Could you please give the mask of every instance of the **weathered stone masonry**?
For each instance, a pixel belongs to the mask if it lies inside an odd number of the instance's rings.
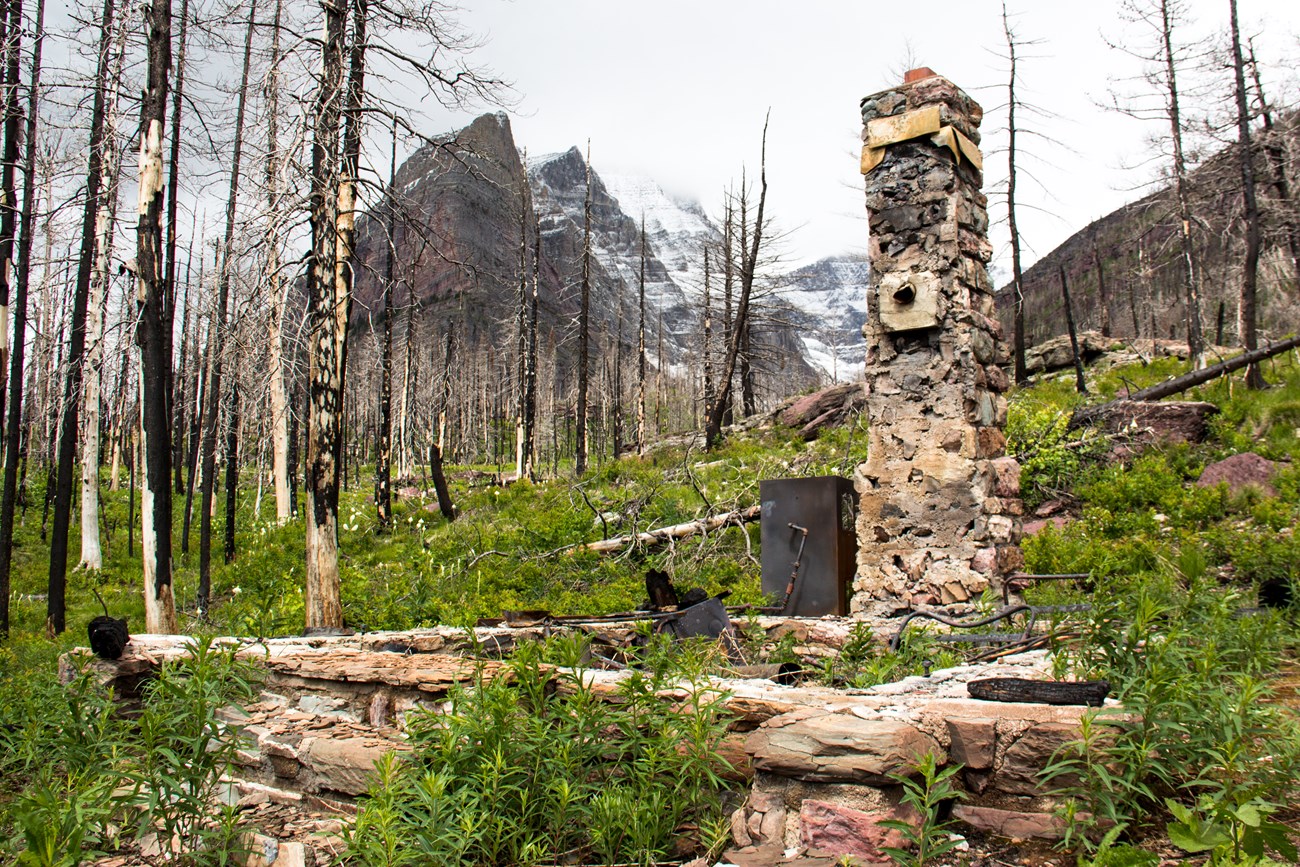
[[[858,565],[852,611],[883,616],[922,606],[964,602],[1021,566],[1018,464],[1004,455],[1007,376],[1000,366],[1009,356],[996,315],[987,266],[991,250],[978,144],[982,108],[950,81],[925,69],[908,73],[906,84],[863,98],[864,160],[873,288],[868,293],[866,380],[870,429],[867,461],[856,469],[855,480],[861,499]]]

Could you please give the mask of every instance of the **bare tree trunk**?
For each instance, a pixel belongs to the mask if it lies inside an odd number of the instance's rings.
[[[623,285],[621,280],[615,293],[615,301],[617,306],[614,356],[611,380],[611,404],[610,408],[612,427],[612,453],[615,460],[620,456],[623,446],[623,400],[622,396],[623,334],[624,313],[623,308]]]
[[[1173,24],[1168,0],[1160,0],[1162,53],[1165,66],[1168,103],[1167,110],[1173,146],[1175,191],[1180,221],[1180,247],[1184,269],[1184,288],[1187,311],[1187,335],[1189,350],[1195,367],[1203,367],[1205,362],[1205,348],[1203,335],[1197,270],[1192,233],[1192,215],[1182,134],[1180,98],[1177,86],[1172,33]]]
[[[251,59],[252,37],[255,19],[256,0],[251,0],[245,36],[241,83],[237,99],[234,140],[232,150],[230,183],[226,205],[225,226],[218,275],[217,305],[210,331],[209,369],[205,391],[206,410],[203,421],[200,513],[198,608],[203,616],[208,609],[211,585],[211,558],[213,503],[216,481],[216,453],[228,326],[227,322],[238,195],[241,176],[243,137]]]
[[[528,281],[529,274],[528,261],[528,231],[532,223],[528,181],[526,172],[519,190],[519,227],[520,231],[518,264],[519,276],[516,323],[516,353],[515,376],[516,401],[515,422],[515,479],[524,479],[527,460],[525,453],[525,427],[527,331]],[[523,163],[527,164],[526,152]]]
[[[1021,241],[1018,229],[1016,207],[1017,166],[1017,128],[1016,120],[1017,48],[1019,44],[1010,25],[1005,1],[1002,6],[1002,19],[1010,64],[1008,84],[1008,170],[1007,193],[1008,223],[1011,244],[1014,303],[1013,322],[1013,369],[1014,381],[1019,385],[1026,385],[1029,379],[1026,362],[1026,345]]]
[[[0,26],[0,39],[3,43],[4,66],[3,95],[0,99],[0,113],[3,117],[4,142],[0,162],[0,257],[0,420],[4,419],[9,352],[9,305],[17,221],[17,199],[15,186],[19,155],[19,140],[23,115],[18,96],[21,74],[22,0],[6,0]],[[23,340],[25,335],[16,332],[15,342]]]
[[[118,168],[119,152],[116,137],[116,117],[125,49],[126,29],[124,21],[117,29],[114,68],[110,79],[105,121],[105,150],[102,169],[101,187],[103,191],[96,217],[95,255],[87,307],[87,342],[84,374],[81,477],[81,556],[79,566],[96,572],[103,567],[103,554],[100,543],[99,472],[101,444],[101,396],[104,356],[104,326],[110,265],[118,201]]]
[[[1079,350],[1068,283],[1063,265],[1058,265],[1058,271],[1061,288],[1066,321],[1076,375],[1076,387],[1079,394],[1088,394]]]
[[[184,294],[179,297],[175,293],[171,297],[178,300],[182,316],[180,329],[182,337],[179,355],[179,369],[175,371],[172,391],[173,399],[173,453],[174,493],[178,496],[185,495],[186,439],[189,394],[187,388],[191,358],[191,327],[190,313],[192,305],[191,277],[192,273],[192,257],[197,219],[196,215],[192,222],[191,236],[188,244]]]
[[[193,511],[193,502],[200,465],[200,456],[202,436],[202,423],[207,401],[208,378],[211,367],[213,330],[209,321],[203,346],[198,352],[193,379],[192,390],[194,398],[189,419],[188,439],[190,448],[186,460],[186,487],[182,525],[181,550],[182,554],[188,553]],[[199,276],[197,285],[203,289],[206,259],[200,242],[201,255]]]
[[[1098,282],[1099,306],[1100,310],[1099,325],[1102,337],[1110,337],[1112,328],[1110,314],[1110,296],[1107,285],[1104,264],[1094,236],[1092,246],[1092,255]]]
[[[1253,153],[1243,57],[1238,20],[1238,0],[1229,0],[1239,143],[1239,159],[1242,181],[1244,213],[1243,217],[1246,224],[1246,246],[1243,277],[1240,293],[1240,331],[1243,347],[1248,353],[1258,347],[1256,302],[1258,271],[1261,243],[1260,218],[1256,195]],[[1248,388],[1257,389],[1266,386],[1259,364],[1247,367],[1245,379]]]
[[[405,345],[404,349],[402,393],[398,427],[398,474],[400,479],[414,476],[414,457],[413,453],[415,400],[418,388],[418,372],[414,352],[416,337],[415,330],[417,311],[414,301],[409,297],[412,293],[408,291],[408,303],[405,307]]]
[[[638,287],[638,363],[637,400],[637,453],[644,455],[647,442],[646,395],[647,356],[645,320],[645,284],[647,257],[647,242],[644,211],[641,220],[640,247],[640,263]],[[706,330],[707,328],[707,267],[707,247],[706,250],[705,280],[706,288]],[[708,363],[706,346],[706,367]]]
[[[729,193],[725,210],[724,240],[723,245],[724,254],[723,269],[724,286],[723,311],[723,348],[724,354],[732,343],[734,327],[735,232],[734,227],[734,194]],[[724,410],[723,424],[731,424],[734,418],[731,405],[729,400]],[[662,377],[662,367],[658,374]],[[730,394],[730,384],[727,387]]]
[[[171,135],[168,172],[167,203],[166,268],[164,295],[168,306],[174,313],[176,306],[177,247],[180,147],[182,136],[182,112],[186,66],[185,57],[188,34],[189,0],[181,0],[175,80],[172,90]],[[185,404],[183,398],[177,396],[175,371],[169,370],[167,388],[174,417],[172,463],[175,476],[175,494],[183,493],[181,471],[184,460],[184,439],[180,432],[183,418],[177,409]],[[187,336],[184,311],[182,315],[181,391],[184,392],[184,346]],[[170,332],[167,336],[169,358],[173,339]],[[188,297],[189,260],[187,256],[187,293]],[[192,256],[193,240],[191,236],[189,251]]]
[[[709,249],[706,245],[703,252],[704,260],[703,304],[703,341],[702,353],[703,369],[703,385],[702,390],[703,404],[706,408],[712,406],[714,385],[713,380],[712,311],[711,306],[710,261]]]
[[[343,89],[345,9],[340,0],[321,0],[324,18],[321,75],[312,115],[315,128],[312,149],[310,198],[312,243],[307,283],[308,287],[310,333],[308,344],[309,368],[306,467],[306,555],[305,620],[307,629],[340,627],[342,623],[338,565],[338,455],[343,393],[339,374],[345,335],[340,333],[336,293],[336,268],[339,227],[339,160],[338,143]]]
[[[591,183],[590,142],[588,142],[586,166],[586,190],[584,202],[584,226],[578,344],[578,389],[576,415],[575,454],[575,474],[581,477],[587,470],[587,427],[589,372],[589,318],[590,296],[591,226]]]
[[[172,634],[177,628],[172,585],[171,410],[170,406],[172,309],[165,284],[161,219],[163,210],[163,139],[171,59],[171,0],[153,0],[145,13],[148,35],[148,64],[147,85],[141,107],[141,138],[139,185],[139,220],[137,252],[139,291],[137,340],[141,350],[140,375],[141,438],[140,447],[142,478],[141,498],[143,574],[147,632]]]
[[[114,0],[105,0],[100,22],[101,29],[88,148],[89,153],[82,221],[81,245],[73,296],[57,460],[57,476],[54,487],[54,514],[52,526],[47,599],[47,628],[57,634],[65,631],[66,601],[66,575],[73,478],[84,356],[87,307],[93,263],[95,221],[99,204],[105,144],[105,118],[111,39],[113,28]]]
[[[289,460],[289,406],[284,370],[283,345],[284,290],[280,272],[281,169],[282,161],[278,144],[279,77],[282,0],[276,0],[272,29],[271,57],[266,86],[268,125],[266,173],[268,216],[266,239],[268,306],[268,338],[269,398],[271,414],[272,470],[274,480],[277,523],[284,524],[292,515]]]
[[[37,0],[37,9],[33,26],[34,38],[24,145],[24,172],[21,232],[19,237],[13,321],[16,337],[10,359],[8,417],[5,429],[4,480],[0,504],[0,640],[9,636],[9,607],[14,515],[20,489],[18,475],[19,461],[25,448],[22,432],[24,386],[23,375],[32,248],[36,229],[36,200],[35,185],[40,83],[44,34],[44,0]]]
[[[767,121],[765,120],[762,142],[760,193],[751,245],[748,250],[743,250],[740,272],[740,294],[737,304],[735,318],[720,381],[719,391],[707,415],[705,426],[706,448],[712,449],[720,443],[722,425],[732,400],[732,388],[741,347],[741,341],[748,322],[749,307],[758,256],[761,247],[767,186],[765,168]],[[745,194],[742,189],[742,203]]]
[[[1300,221],[1292,204],[1290,189],[1285,164],[1285,157],[1282,140],[1275,131],[1272,113],[1265,98],[1252,44],[1249,60],[1257,99],[1259,103],[1264,126],[1265,145],[1264,150],[1270,166],[1271,183],[1284,211],[1284,228],[1296,287],[1300,289]]]
[[[396,122],[393,123],[390,157],[390,175],[388,187],[387,242],[383,291],[383,341],[381,355],[381,382],[379,394],[379,430],[377,439],[375,492],[378,526],[380,530],[388,529],[392,520],[390,459],[391,447],[393,294],[395,263],[397,193],[395,185],[396,157]]]
[[[443,467],[443,439],[450,400],[452,359],[454,350],[455,334],[453,323],[450,319],[447,324],[444,359],[444,366],[441,384],[441,391],[436,403],[433,416],[434,423],[438,430],[431,438],[430,451],[430,471],[434,484],[440,511],[446,520],[453,521],[456,515],[447,484]]]
[[[233,562],[236,555],[236,531],[237,491],[239,471],[239,456],[238,445],[240,418],[238,377],[233,375],[230,388],[226,418],[225,471],[225,512],[224,559],[225,563]]]
[[[531,296],[527,332],[527,349],[525,359],[524,384],[523,442],[522,449],[524,460],[523,477],[532,477],[535,473],[534,469],[536,452],[535,441],[538,366],[537,347],[538,338],[537,333],[540,272],[540,243],[541,234],[538,218],[533,213],[533,243]]]

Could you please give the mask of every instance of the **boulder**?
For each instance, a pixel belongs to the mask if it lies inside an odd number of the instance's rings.
[[[1044,722],[1031,727],[1007,749],[993,780],[993,787],[1005,793],[1028,795],[1044,795],[1049,790],[1079,782],[1077,778],[1066,776],[1059,777],[1049,782],[1042,779],[1042,772],[1057,752],[1067,743],[1079,739],[1079,728],[1075,724]]]
[[[811,782],[857,782],[881,785],[894,783],[890,775],[912,772],[918,759],[927,753],[934,754],[941,764],[945,758],[943,750],[933,738],[901,720],[865,719],[849,714],[823,712],[810,714],[796,712],[772,718],[748,737],[746,749],[753,757],[754,769]]]
[[[1130,433],[1132,441],[1142,444],[1159,443],[1163,444],[1196,443],[1204,441],[1208,433],[1208,420],[1220,411],[1213,403],[1192,401],[1139,401],[1117,400],[1105,406],[1105,412],[1092,421],[1111,434]]]
[[[375,763],[387,753],[404,747],[391,741],[368,738],[308,738],[303,741],[299,755],[316,776],[316,788],[354,796],[365,794],[375,776]]]
[[[777,421],[784,425],[798,428],[805,439],[813,439],[825,428],[839,424],[866,407],[866,395],[862,383],[840,383],[810,394],[798,397],[791,403],[776,411],[775,416]]]
[[[1063,838],[1066,828],[1066,821],[1062,817],[1049,813],[1015,811],[963,804],[958,804],[953,810],[953,817],[977,830],[1000,837],[1018,840],[1031,839],[1058,840]]]
[[[1277,470],[1276,464],[1254,453],[1247,452],[1231,456],[1225,459],[1208,465],[1204,469],[1196,484],[1200,487],[1211,487],[1225,482],[1234,496],[1249,487],[1254,487],[1267,496],[1276,496],[1277,492],[1272,483]]]
[[[1049,372],[1073,367],[1073,353],[1068,335],[1061,335],[1034,346],[1026,351],[1026,367],[1029,373]],[[1077,339],[1081,360],[1086,364],[1097,358],[1110,349],[1115,343],[1114,339],[1104,337],[1097,331],[1084,331],[1077,334]]]
[[[882,822],[889,820],[917,821],[912,811],[884,810],[868,812],[818,800],[804,800],[800,810],[801,845],[837,856],[853,856],[867,863],[890,864],[891,858],[883,849],[887,847],[901,848],[906,841],[901,831],[883,826]]]

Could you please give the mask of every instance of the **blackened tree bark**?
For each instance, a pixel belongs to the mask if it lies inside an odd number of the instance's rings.
[[[1079,394],[1088,394],[1082,363],[1078,346],[1075,323],[1067,278],[1063,265],[1058,265],[1058,273],[1061,287],[1064,310],[1074,366],[1076,374],[1076,387]]]
[[[305,624],[308,629],[341,627],[342,621],[338,565],[338,456],[343,394],[340,375],[344,334],[340,332],[335,289],[337,266],[340,174],[338,141],[341,122],[344,75],[345,7],[342,0],[321,0],[324,22],[320,78],[312,111],[313,133],[310,184],[310,216],[312,243],[307,274],[309,335],[308,344],[308,412],[306,438],[306,549]]]
[[[446,329],[444,361],[440,392],[436,401],[433,416],[433,429],[430,439],[430,473],[433,481],[441,513],[447,521],[453,521],[456,515],[443,468],[443,453],[439,432],[443,427],[449,409],[451,386],[451,375],[455,338],[454,323],[449,319]]]
[[[8,328],[11,281],[14,273],[13,264],[17,218],[16,173],[20,154],[19,143],[23,114],[18,96],[21,73],[22,0],[6,0],[0,20],[0,36],[4,57],[3,92],[0,96],[0,114],[3,118],[3,146],[0,155],[0,419],[4,414],[6,377],[10,352]],[[16,334],[15,342],[23,339],[23,334]]]
[[[393,122],[387,208],[387,239],[384,281],[382,293],[383,307],[383,340],[381,352],[381,380],[379,396],[379,428],[377,438],[375,492],[378,526],[380,530],[387,530],[391,523],[391,461],[392,407],[392,386],[393,286],[395,278],[395,262],[397,195],[395,184],[397,123]]]
[[[238,445],[240,421],[238,376],[232,376],[226,414],[225,473],[225,496],[224,561],[230,564],[236,557],[236,529],[237,491],[239,472],[239,462]]]
[[[171,409],[170,405],[172,308],[167,295],[163,258],[162,212],[164,203],[163,142],[171,61],[171,0],[152,0],[145,12],[148,52],[147,84],[141,106],[141,139],[139,185],[139,217],[137,247],[138,279],[137,302],[139,322],[136,334],[141,354],[141,439],[142,489],[141,500],[143,573],[147,632],[172,633],[177,629],[171,571],[172,547]]]
[[[1110,294],[1105,273],[1104,262],[1099,250],[1094,232],[1091,251],[1098,282],[1099,306],[1099,326],[1102,336],[1110,338],[1112,330],[1110,312]]]
[[[212,504],[216,482],[216,453],[219,417],[223,390],[222,385],[232,262],[238,195],[240,182],[244,126],[256,5],[256,0],[251,0],[245,34],[241,81],[237,101],[229,189],[226,205],[224,235],[218,275],[217,302],[209,333],[210,348],[202,436],[199,554],[199,581],[197,593],[197,605],[201,615],[206,613],[209,602],[211,579]]]
[[[1240,330],[1243,348],[1248,352],[1258,348],[1256,299],[1261,240],[1260,216],[1256,194],[1255,175],[1244,61],[1239,28],[1237,0],[1229,0],[1238,132],[1238,158],[1242,178],[1243,214],[1246,230],[1246,246],[1240,297]],[[1247,387],[1257,389],[1266,386],[1259,364],[1252,364],[1247,367],[1245,378]]]
[[[180,151],[186,66],[185,57],[188,35],[189,0],[181,0],[180,19],[176,57],[176,69],[172,89],[171,138],[168,164],[165,297],[170,308],[174,311],[176,307],[177,248]],[[184,400],[177,394],[175,370],[169,373],[168,390],[174,413],[172,462],[175,476],[175,494],[183,493],[182,468],[184,461],[184,438],[182,434]],[[182,346],[180,386],[183,392],[185,351]],[[181,332],[183,345],[188,335],[183,320]],[[168,333],[169,355],[172,336]],[[187,283],[189,265],[187,257]]]
[[[17,270],[13,310],[14,329],[19,338],[15,340],[10,359],[8,417],[5,429],[5,451],[3,492],[0,496],[0,639],[9,635],[9,606],[13,527],[19,488],[19,463],[26,449],[26,442],[23,437],[24,363],[28,300],[33,242],[36,228],[35,211],[35,183],[40,84],[44,30],[44,0],[38,0],[33,25],[34,37],[24,141],[24,172],[21,232],[18,239]]]
[[[82,219],[81,242],[72,302],[54,487],[47,597],[47,629],[61,634],[66,628],[66,577],[70,518],[86,331],[87,306],[93,262],[95,222],[101,191],[101,179],[105,142],[105,119],[115,0],[105,0],[100,19],[100,33],[88,148],[88,163]]]
[[[530,478],[535,475],[537,388],[538,366],[538,317],[541,249],[541,234],[539,221],[534,212],[533,224],[532,272],[524,378],[524,422],[523,435],[524,475]]]

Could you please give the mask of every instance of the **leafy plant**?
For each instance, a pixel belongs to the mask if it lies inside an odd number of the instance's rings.
[[[917,824],[900,818],[880,822],[882,826],[899,831],[908,843],[908,847],[882,847],[894,862],[905,867],[923,867],[956,847],[959,842],[951,837],[947,830],[954,822],[940,818],[942,808],[954,800],[965,799],[965,794],[953,787],[952,780],[962,769],[962,765],[951,765],[940,769],[934,755],[928,752],[917,761],[916,769],[919,779],[905,774],[890,775],[903,786],[902,804],[910,808],[918,817]]]
[[[145,820],[139,824],[138,836],[156,828],[162,841],[174,840],[199,863],[220,860],[231,844],[220,822],[214,826],[208,822],[221,776],[232,766],[238,746],[238,726],[221,716],[222,709],[233,702],[249,699],[254,694],[255,668],[237,657],[235,646],[220,647],[210,635],[194,639],[189,656],[173,663],[164,663],[157,677],[145,685],[142,710],[135,724],[138,741],[137,757],[129,774],[135,788],[132,801],[143,809]]]
[[[1106,832],[1091,857],[1081,854],[1077,860],[1078,867],[1156,867],[1160,862],[1160,858],[1153,852],[1118,842],[1120,835],[1125,831],[1126,825],[1116,825]]]
[[[1173,800],[1165,801],[1174,819],[1165,826],[1170,842],[1191,854],[1209,853],[1211,865],[1257,863],[1271,850],[1294,864],[1300,857],[1287,826],[1270,818],[1279,807],[1259,797],[1240,803],[1203,794],[1193,808]]]
[[[662,859],[686,828],[712,829],[702,846],[716,847],[726,766],[715,754],[724,729],[719,713],[721,696],[706,689],[690,661],[677,670],[665,665],[631,670],[613,699],[597,694],[583,668],[555,669],[541,661],[545,648],[525,644],[509,663],[509,675],[490,678],[481,672],[471,687],[452,692],[449,709],[417,719],[412,728],[413,755],[381,764],[379,780],[362,806],[349,838],[348,861],[359,864],[441,863],[459,865],[533,864],[577,857],[609,863],[649,863]],[[693,680],[684,706],[672,707],[657,693],[681,677]],[[575,647],[549,650],[576,658]]]

